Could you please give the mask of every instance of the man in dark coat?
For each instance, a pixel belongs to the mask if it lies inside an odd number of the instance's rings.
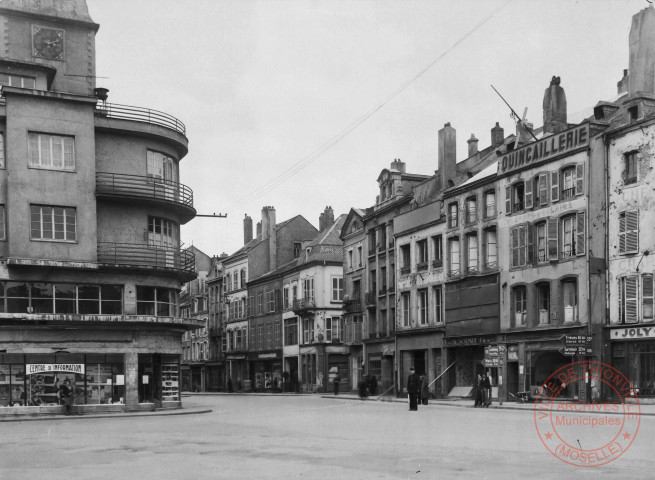
[[[407,390],[409,398],[409,411],[417,411],[418,402],[418,398],[420,391],[420,382],[418,376],[416,375],[414,367],[410,367],[410,374],[407,381]]]

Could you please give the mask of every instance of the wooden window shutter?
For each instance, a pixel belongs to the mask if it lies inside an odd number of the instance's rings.
[[[551,201],[555,202],[559,200],[559,171],[554,171],[556,172],[551,172]]]
[[[511,267],[515,267],[519,265],[519,232],[517,226],[511,230],[511,250],[512,256]]]
[[[526,260],[527,238],[527,224],[521,226],[518,228],[519,236],[519,266],[526,266]]]
[[[511,203],[512,199],[511,194],[511,186],[507,186],[506,189],[506,209],[505,214],[507,215],[511,214]]]
[[[548,218],[547,223],[548,250],[548,256],[549,260],[558,260],[558,218]]]
[[[619,253],[626,253],[626,215],[623,211],[619,216]]]
[[[528,223],[526,229],[527,227],[527,264],[529,265],[535,263],[534,246],[534,225]]]
[[[533,180],[531,179],[527,179],[524,184],[525,186],[524,190],[525,194],[525,208],[528,209],[533,207]]]
[[[653,320],[653,298],[654,294],[653,283],[653,274],[643,274],[642,277],[642,320],[649,319]]]
[[[576,178],[575,191],[575,195],[582,195],[584,192],[584,165],[585,164],[581,163],[576,165]]]
[[[637,210],[625,211],[625,249],[625,253],[632,252],[637,252],[639,249],[639,211]]]
[[[546,205],[548,202],[548,174],[539,174],[539,195],[540,205]]]
[[[577,213],[576,238],[576,254],[579,256],[585,255],[586,249],[586,212],[582,211]]]
[[[625,277],[625,323],[636,323],[638,319],[637,314],[637,291],[638,293],[637,283],[638,277],[635,275]]]

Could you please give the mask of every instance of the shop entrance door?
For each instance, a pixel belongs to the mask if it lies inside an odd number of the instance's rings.
[[[517,395],[515,394],[523,389],[519,389],[519,375],[518,362],[507,362],[507,398],[510,399],[514,398],[510,394]]]

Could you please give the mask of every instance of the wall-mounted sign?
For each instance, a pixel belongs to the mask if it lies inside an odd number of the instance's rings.
[[[636,340],[648,338],[655,338],[655,327],[635,327],[633,328],[619,328],[611,330],[610,338],[613,340]]]
[[[562,155],[577,149],[588,145],[589,141],[589,125],[585,123],[557,134],[552,135],[507,153],[503,155],[499,162],[499,173],[504,173],[523,168],[528,167],[532,164],[548,160],[557,156]]]
[[[55,372],[62,372],[84,374],[85,372],[85,364],[26,364],[27,371],[27,375],[48,373]]]
[[[475,336],[471,337],[460,337],[444,338],[444,344],[448,346],[471,345],[484,345],[492,343],[492,341],[495,341],[495,337],[482,337]]]

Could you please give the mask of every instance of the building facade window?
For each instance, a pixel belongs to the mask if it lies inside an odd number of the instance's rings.
[[[435,323],[443,323],[444,318],[443,303],[443,290],[441,285],[433,287],[433,294],[435,309],[434,307],[435,319]]]
[[[360,244],[357,248],[357,262],[358,268],[361,268],[363,265],[363,248]]]
[[[527,229],[526,225],[520,225],[511,229],[511,267],[518,267],[525,266],[527,261]]]
[[[642,307],[642,317],[643,321],[652,321],[654,317],[653,307],[654,301],[654,293],[653,274],[642,274],[641,278],[642,282],[642,299],[641,303]]]
[[[410,244],[400,245],[401,274],[408,274],[411,270],[411,253]]]
[[[5,167],[5,158],[4,137],[4,133],[0,132],[0,169],[4,169]]]
[[[290,294],[289,285],[284,285],[283,290],[283,303],[284,309],[288,309],[291,308],[290,299]]]
[[[471,273],[478,271],[478,237],[476,233],[471,233],[466,235],[467,249],[467,271]]]
[[[28,151],[29,167],[71,171],[75,171],[75,150],[73,137],[47,134],[30,132],[28,135]]]
[[[495,191],[486,191],[484,195],[485,201],[485,218],[493,218],[496,214],[496,198]]]
[[[466,221],[468,224],[477,222],[478,217],[477,210],[477,201],[476,197],[470,197],[466,199]]]
[[[512,288],[512,300],[514,320],[515,326],[522,326],[526,325],[527,317],[527,289],[525,285],[520,285]]]
[[[428,289],[422,289],[418,291],[418,320],[420,325],[428,325],[429,312]]]
[[[448,238],[449,248],[449,263],[450,261],[449,269],[449,273],[451,276],[460,275],[460,243],[458,237],[454,237],[449,239]]]
[[[511,188],[511,196],[512,202],[511,209],[511,213],[517,213],[523,211],[525,207],[525,193],[524,182],[518,182],[513,184]]]
[[[539,325],[544,325],[549,323],[550,319],[550,284],[546,282],[536,284],[537,300],[537,307],[538,321]]]
[[[549,189],[548,180],[549,174],[545,173],[540,173],[534,180],[533,199],[533,203],[534,207],[547,205],[549,200],[549,194],[548,196]]]
[[[443,239],[442,235],[436,235],[432,237],[433,252],[434,258],[433,263],[433,267],[437,268],[443,266]]]
[[[33,77],[4,73],[0,73],[0,85],[14,86],[15,87],[29,89],[35,89],[35,78]]]
[[[176,183],[178,178],[177,169],[177,162],[171,157],[163,153],[150,150],[147,151],[146,166],[147,177],[167,183]]]
[[[313,304],[314,300],[314,277],[308,278],[303,278],[303,298],[304,300]]]
[[[623,180],[624,185],[632,184],[638,182],[638,152],[634,151],[624,154],[623,161],[623,170],[622,174]]]
[[[314,340],[314,322],[313,318],[306,318],[302,320],[303,328],[303,343],[306,344],[312,343]]]
[[[562,219],[561,231],[562,235],[561,254],[562,258],[568,258],[576,255],[576,216],[567,216]]]
[[[302,246],[301,243],[297,242],[294,242],[293,247],[293,254],[294,258],[298,258],[300,255],[301,250]]]
[[[619,215],[619,253],[622,254],[637,253],[639,249],[639,210],[631,210],[629,211],[621,212]]]
[[[298,345],[298,322],[296,317],[293,318],[287,319],[284,320],[284,345]]]
[[[332,277],[332,301],[343,301],[343,277]]]
[[[423,270],[427,269],[428,261],[428,244],[427,239],[423,239],[416,242],[417,264],[417,270]]]
[[[576,279],[567,279],[562,282],[563,305],[564,323],[576,322],[578,318],[578,306],[577,283]]]
[[[5,206],[1,204],[0,205],[0,240],[6,240],[6,231],[5,210]]]
[[[545,221],[535,225],[535,241],[536,257],[537,263],[543,263],[548,261],[547,227],[547,223]]]
[[[409,292],[403,292],[401,296],[402,308],[402,325],[405,327],[409,327],[410,323],[410,311],[411,307],[410,300],[411,300]]]
[[[72,207],[62,207],[39,205],[30,205],[31,239],[36,240],[65,241],[76,241],[76,209]]]
[[[485,265],[488,270],[498,269],[497,235],[497,231],[494,229],[488,229],[484,231],[485,251]]]
[[[341,341],[341,337],[343,329],[343,324],[344,320],[340,317],[326,317],[326,342],[337,342]]]
[[[175,294],[172,289],[144,286],[136,286],[137,314],[140,315],[165,316],[174,316],[176,304],[175,301]]]
[[[159,217],[149,216],[148,219],[148,245],[170,248],[174,248],[177,246],[178,230],[179,229],[178,225],[167,219]]]
[[[457,201],[453,203],[449,204],[448,211],[449,212],[448,217],[448,224],[449,228],[454,228],[458,226],[459,224],[459,218],[458,213],[459,213]]]
[[[561,188],[560,199],[565,200],[571,198],[575,195],[575,167],[568,167],[562,171],[561,180]]]

